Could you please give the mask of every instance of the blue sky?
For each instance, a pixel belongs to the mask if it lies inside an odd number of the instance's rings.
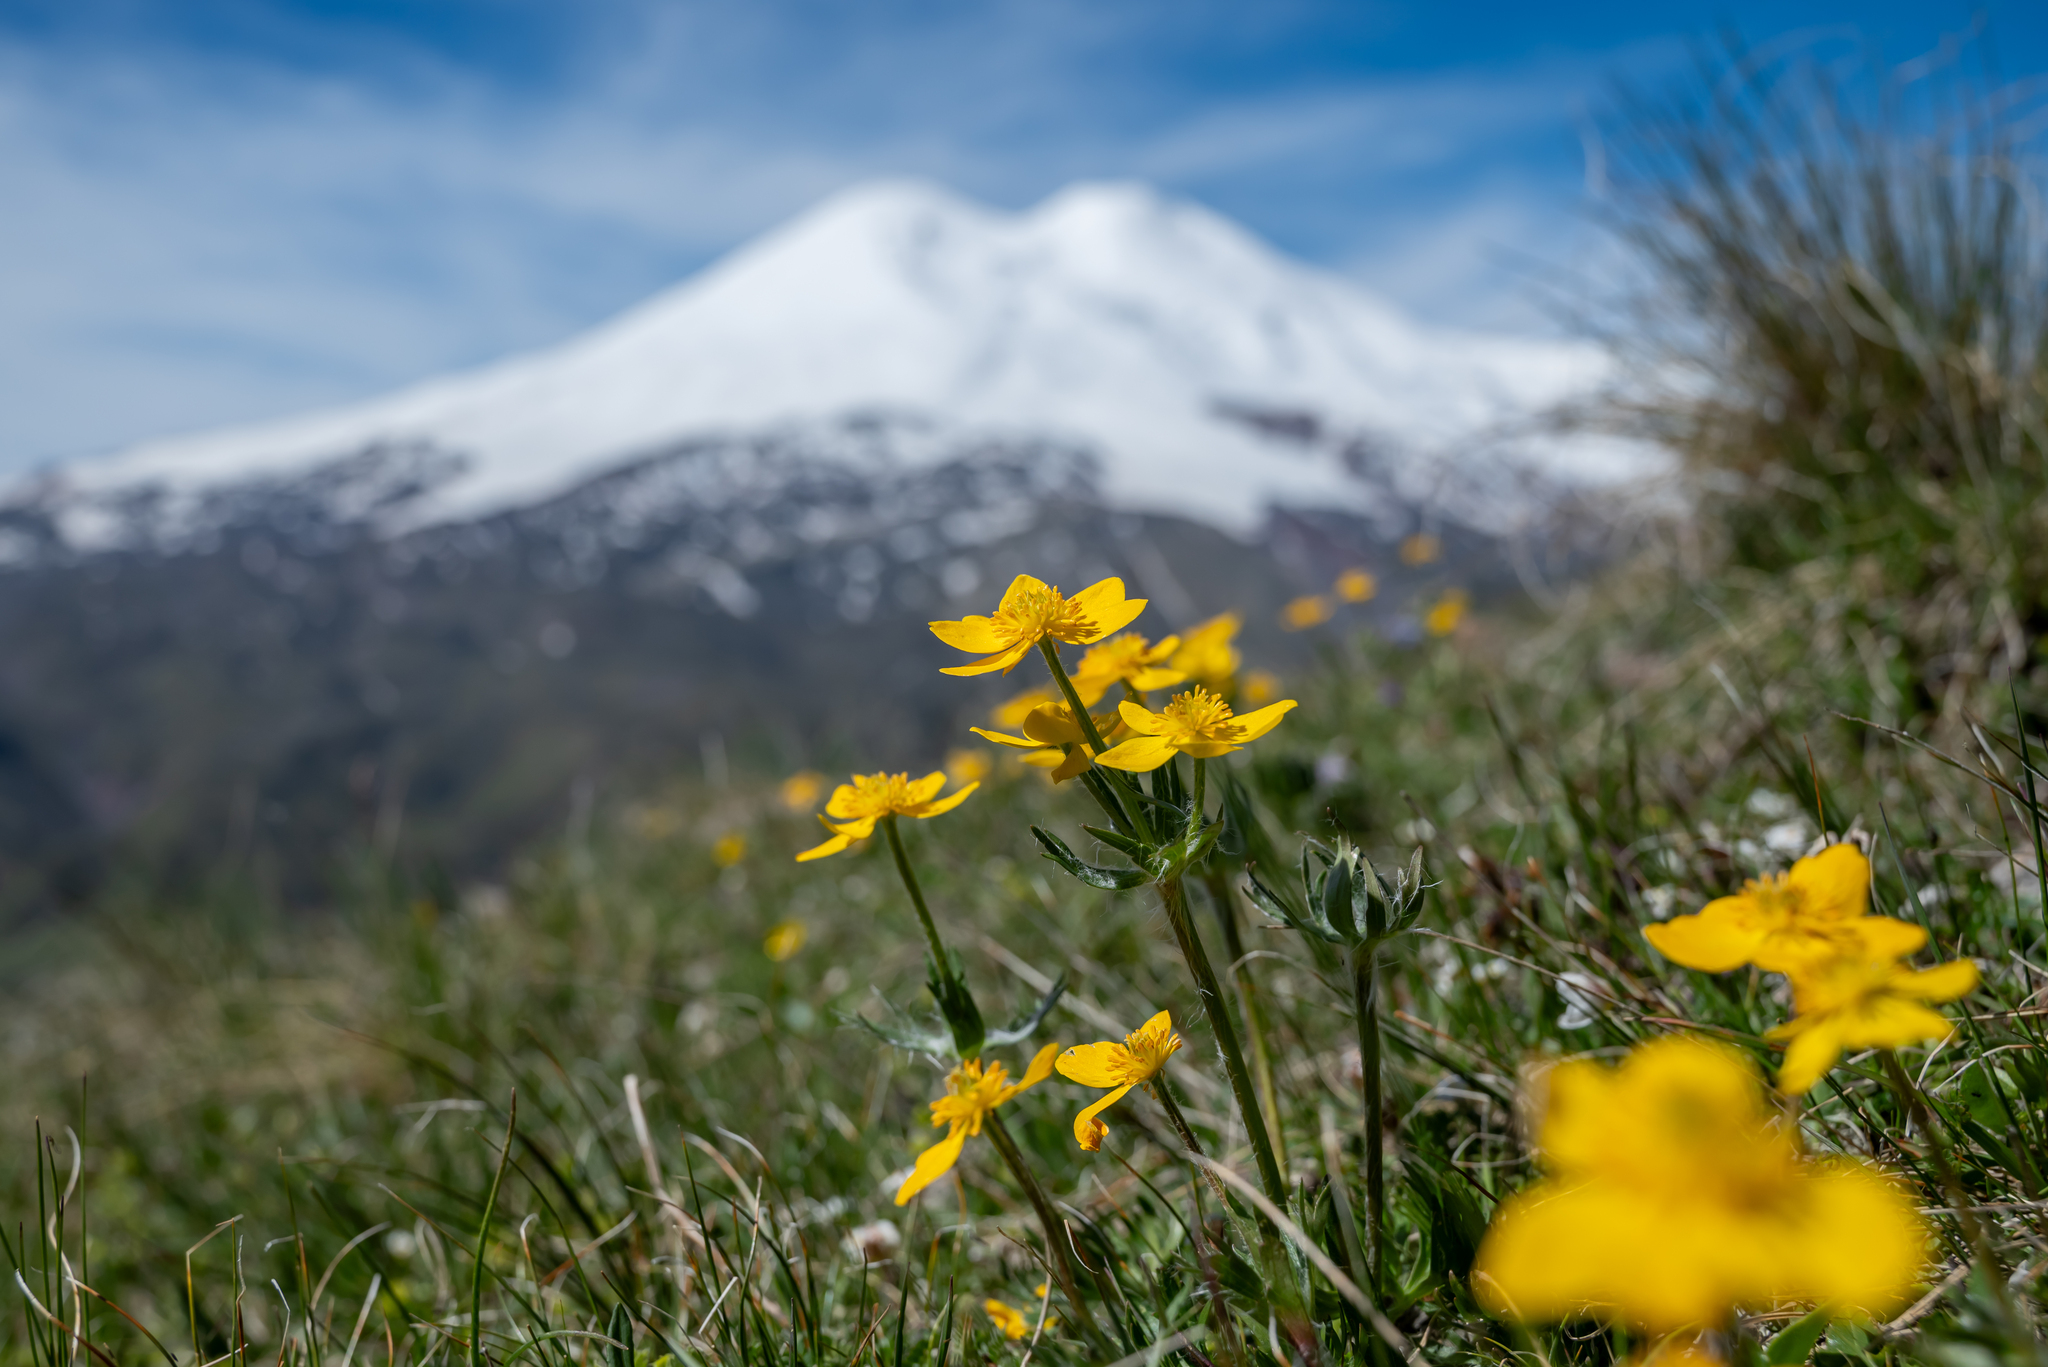
[[[1901,62],[1986,23],[1989,55],[2008,78],[2048,70],[2048,6],[1812,3],[1310,3],[1306,0],[898,0],[719,3],[649,0],[326,0],[0,0],[0,470],[31,467],[147,437],[336,402],[566,336],[636,301],[834,189],[877,175],[923,175],[1003,206],[1023,207],[1077,177],[1143,177],[1230,214],[1285,249],[1348,274],[1428,317],[1512,329],[1546,325],[1530,279],[1542,269],[1599,270],[1604,250],[1588,221],[1583,131],[1620,79],[1655,88],[1686,70],[1688,42],[1727,28],[1759,42],[1791,33],[1823,55],[1868,48]]]

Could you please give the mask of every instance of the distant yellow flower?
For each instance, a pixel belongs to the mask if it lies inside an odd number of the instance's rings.
[[[1280,701],[1238,717],[1226,701],[1201,687],[1175,695],[1158,714],[1127,700],[1118,708],[1123,722],[1136,736],[1110,748],[1097,758],[1098,765],[1130,771],[1153,771],[1168,762],[1176,752],[1205,759],[1229,753],[1272,730],[1286,713],[1298,705],[1294,700]]]
[[[913,781],[907,773],[855,775],[850,783],[836,787],[819,822],[831,833],[831,838],[795,857],[800,862],[826,857],[846,849],[853,841],[870,837],[879,819],[902,815],[924,820],[954,809],[979,786],[971,782],[942,799],[936,797],[948,779],[942,770]]]
[[[1261,705],[1277,697],[1282,684],[1277,676],[1268,671],[1254,670],[1245,677],[1243,688],[1243,700],[1254,705]]]
[[[1023,1338],[1029,1331],[1029,1322],[1022,1312],[996,1299],[991,1298],[984,1301],[984,1310],[997,1330],[1007,1339],[1013,1341]]]
[[[1789,1045],[1779,1072],[1779,1089],[1791,1095],[1807,1092],[1837,1061],[1846,1049],[1877,1047],[1893,1048],[1922,1041],[1947,1039],[1955,1030],[1952,1023],[1926,1003],[1958,999],[1975,988],[1979,975],[1971,960],[1958,960],[1926,970],[1914,970],[1875,944],[1803,964],[1792,976],[1795,1018],[1769,1031],[1764,1038]],[[1867,918],[1857,926],[1864,928],[1881,918]]]
[[[1870,865],[1857,845],[1843,841],[1795,863],[1789,872],[1746,881],[1741,893],[1712,900],[1699,913],[1644,927],[1644,935],[1661,954],[1682,966],[1718,973],[1748,964],[1773,972],[1790,972],[1811,959],[1829,956],[1852,942],[1843,940],[1853,923],[1879,921],[1877,947],[1896,957],[1915,952],[1927,939],[1921,928],[1901,922],[1867,917]]]
[[[1022,693],[996,706],[990,713],[991,724],[995,727],[1012,730],[1020,728],[1032,711],[1041,706],[1061,702],[1060,696],[1053,690],[1046,688],[1037,688]]]
[[[1375,597],[1377,592],[1377,581],[1375,576],[1362,568],[1354,568],[1342,572],[1335,581],[1334,590],[1339,598],[1348,603],[1363,603]]]
[[[1178,636],[1170,636],[1154,645],[1138,633],[1124,633],[1087,650],[1071,674],[1071,681],[1083,705],[1092,708],[1110,688],[1124,683],[1141,693],[1184,683],[1186,675],[1169,664],[1181,643]]]
[[[779,794],[782,805],[791,812],[806,812],[812,810],[824,792],[825,776],[815,771],[805,770],[788,776],[780,785]]]
[[[1538,1142],[1548,1175],[1501,1205],[1480,1248],[1472,1288],[1485,1308],[1526,1322],[1557,1320],[1592,1312],[1652,1331],[1721,1327],[1733,1310],[1815,1302],[1844,1317],[1883,1314],[1903,1304],[1925,1267],[1928,1233],[1909,1194],[1875,1169],[1850,1160],[1809,1160],[1799,1152],[1797,1130],[1767,1104],[1754,1069],[1733,1049],[1690,1036],[1668,1036],[1637,1047],[1616,1069],[1582,1059],[1551,1068]]]
[[[789,920],[778,924],[769,931],[763,942],[763,950],[767,957],[777,963],[786,962],[801,950],[807,939],[807,927],[801,921]]]
[[[1043,638],[1066,644],[1090,644],[1124,628],[1140,615],[1149,600],[1127,599],[1120,578],[1104,579],[1068,599],[1058,589],[1026,574],[1015,577],[993,615],[928,623],[935,636],[951,647],[985,656],[969,664],[941,670],[947,675],[968,676],[1013,669]]]
[[[1304,630],[1328,621],[1334,613],[1335,605],[1329,598],[1319,595],[1308,595],[1291,600],[1282,608],[1281,623],[1288,630]]]
[[[979,1059],[961,1062],[948,1076],[949,1093],[930,1103],[933,1126],[947,1128],[947,1136],[920,1154],[912,1172],[895,1194],[895,1204],[902,1206],[955,1166],[967,1138],[979,1135],[989,1115],[1001,1105],[1050,1076],[1060,1046],[1057,1042],[1046,1045],[1035,1055],[1021,1080],[1011,1085],[1004,1065],[998,1062],[984,1066]]]
[[[1056,1062],[1060,1074],[1084,1086],[1113,1089],[1075,1116],[1074,1129],[1076,1140],[1084,1150],[1097,1151],[1108,1128],[1097,1116],[1137,1086],[1151,1082],[1163,1070],[1169,1057],[1183,1046],[1182,1038],[1173,1030],[1169,1012],[1162,1010],[1125,1038],[1125,1042],[1106,1041],[1069,1048]]]
[[[1091,751],[1070,707],[1064,703],[1049,702],[1036,707],[1023,719],[1021,736],[980,728],[969,728],[976,734],[995,743],[1025,752],[1021,757],[1025,763],[1050,770],[1055,784],[1077,776],[1090,766]],[[1098,731],[1106,740],[1121,721],[1114,714],[1094,716]]]
[[[1451,635],[1462,622],[1469,605],[1469,596],[1463,589],[1453,589],[1445,592],[1429,610],[1424,619],[1425,630],[1431,635],[1441,637]]]
[[[947,753],[944,764],[945,772],[952,781],[962,784],[977,784],[991,772],[992,766],[986,755],[979,751],[956,747]]]
[[[1404,564],[1411,566],[1421,566],[1436,562],[1442,555],[1442,545],[1439,538],[1429,533],[1416,533],[1403,540],[1399,549],[1399,555]]]
[[[744,836],[738,833],[727,833],[713,844],[711,853],[714,864],[720,868],[726,868],[738,863],[745,856],[747,845]]]
[[[1169,668],[1180,671],[1188,680],[1220,693],[1227,692],[1241,662],[1241,654],[1232,643],[1241,626],[1241,618],[1235,613],[1225,613],[1197,625],[1181,636],[1179,648],[1167,662]]]

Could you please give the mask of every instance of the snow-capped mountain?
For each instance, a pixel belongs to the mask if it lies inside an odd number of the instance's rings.
[[[1502,454],[1568,480],[1600,479],[1628,469],[1635,453],[1584,438],[1562,443],[1531,431],[1532,415],[1589,390],[1604,374],[1601,356],[1586,345],[1427,328],[1336,276],[1287,259],[1218,215],[1135,184],[1077,184],[1024,213],[994,211],[927,184],[885,181],[842,192],[631,311],[561,345],[338,409],[289,420],[157,441],[65,468],[35,489],[74,546],[118,542],[146,489],[151,526],[159,536],[196,517],[224,487],[295,481],[374,451],[389,482],[350,490],[390,531],[471,519],[544,501],[624,463],[694,439],[745,437],[871,411],[912,415],[981,441],[1051,440],[1094,453],[1098,496],[1112,509],[1181,515],[1246,535],[1271,504],[1361,510],[1355,441],[1392,453],[1396,480],[1423,481],[1444,461]],[[938,458],[948,444],[925,443],[924,458]],[[394,473],[391,451],[415,456]]]

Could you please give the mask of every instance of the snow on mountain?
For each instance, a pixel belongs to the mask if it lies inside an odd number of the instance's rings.
[[[94,540],[95,507],[142,490],[189,501],[219,487],[298,479],[372,452],[425,452],[401,516],[406,525],[473,518],[555,496],[627,461],[683,442],[826,422],[864,411],[921,414],[957,430],[1071,443],[1096,455],[1098,492],[1111,507],[1176,514],[1247,533],[1271,504],[1356,509],[1367,495],[1326,433],[1359,434],[1417,464],[1500,448],[1570,481],[1628,474],[1640,456],[1613,444],[1532,436],[1531,415],[1592,389],[1606,369],[1589,345],[1428,328],[1336,276],[1287,259],[1218,215],[1135,184],[1076,184],[1022,214],[991,210],[924,183],[880,182],[842,192],[627,313],[558,346],[302,418],[151,442],[63,469],[38,497],[57,511],[73,544]]]

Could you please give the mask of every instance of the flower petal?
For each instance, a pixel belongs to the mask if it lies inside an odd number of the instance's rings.
[[[1859,847],[1852,843],[1842,842],[1828,847],[1812,857],[1797,861],[1787,877],[1787,885],[1803,894],[1803,916],[1817,920],[1839,921],[1863,916],[1867,910],[1870,875],[1869,862]]]
[[[1026,719],[1022,728],[1027,736],[1042,744],[1070,744],[1082,740],[1082,730],[1068,707],[1056,703],[1036,708]]]
[[[904,808],[914,807],[926,803],[944,788],[947,777],[943,770],[930,772],[921,778],[908,783],[904,791]]]
[[[1091,1152],[1098,1151],[1106,1134],[1107,1125],[1095,1118],[1104,1110],[1124,1097],[1135,1084],[1126,1083],[1105,1094],[1077,1115],[1074,1122],[1074,1132],[1077,1142],[1082,1149]]]
[[[1134,702],[1125,701],[1119,704],[1118,713],[1124,724],[1137,733],[1143,735],[1160,735],[1167,724],[1164,716],[1153,712]]]
[[[1087,746],[1077,745],[1072,747],[1063,760],[1052,769],[1051,776],[1054,783],[1063,782],[1073,778],[1086,771],[1093,762]]]
[[[1863,951],[1874,959],[1903,958],[1915,953],[1927,943],[1928,935],[1924,927],[1888,917],[1865,916],[1856,918],[1841,928],[1842,933],[1853,931]],[[1970,984],[1962,990],[1967,991],[1974,986],[1975,973],[1972,967]]]
[[[1707,972],[1724,972],[1748,963],[1764,942],[1764,930],[1726,915],[1713,915],[1714,908],[1734,899],[1721,899],[1699,914],[1676,917],[1666,923],[1643,926],[1643,935],[1664,957],[1681,966]]]
[[[1109,1088],[1129,1084],[1136,1067],[1126,1044],[1115,1041],[1102,1041],[1069,1048],[1057,1060],[1057,1069],[1061,1075],[1084,1086]]]
[[[991,655],[966,665],[944,668],[940,672],[945,675],[966,677],[1000,671],[1006,673],[1013,669],[1030,651],[1034,643],[1028,640],[1020,640],[1013,645],[997,654]]]
[[[896,1205],[902,1206],[949,1171],[957,1162],[967,1137],[967,1126],[962,1122],[955,1122],[947,1136],[920,1154],[910,1175],[899,1188],[894,1199]]]
[[[1832,1021],[1817,1021],[1792,1039],[1779,1070],[1778,1088],[1787,1094],[1800,1095],[1810,1090],[1839,1060],[1844,1045],[1839,1030]]]
[[[1157,667],[1138,670],[1128,680],[1132,687],[1141,692],[1146,692],[1173,687],[1187,681],[1187,676],[1183,671]]]
[[[852,819],[861,814],[858,805],[858,790],[850,784],[840,784],[835,787],[825,807],[826,814],[842,820]]]
[[[1003,733],[976,727],[969,727],[971,732],[997,744],[1028,750],[1035,750],[1043,748],[1043,743],[1024,737],[1011,736]]]
[[[1000,1105],[1051,1076],[1055,1066],[1055,1059],[1062,1048],[1056,1041],[1043,1047],[1033,1058],[1019,1081],[1002,1089],[995,1104]]]
[[[1027,574],[1020,574],[1015,576],[1000,600],[998,611],[1014,608],[1027,595],[1033,593],[1044,593],[1049,587],[1045,582]]]
[[[1073,595],[1067,600],[1077,609],[1082,621],[1080,628],[1053,633],[1060,639],[1071,644],[1093,643],[1127,626],[1142,613],[1149,600],[1126,598],[1124,584],[1120,578],[1105,578]]]
[[[1963,959],[1913,973],[1898,987],[1901,992],[1924,1000],[1947,1001],[1963,997],[1978,985],[1978,972],[1973,961]]]
[[[931,621],[928,625],[933,634],[944,643],[957,649],[974,654],[987,654],[1003,651],[1014,643],[1014,638],[1000,627],[994,619],[986,616],[972,616],[956,621]]]
[[[1899,996],[1879,996],[1852,1013],[1844,1012],[1836,1029],[1844,1045],[1851,1047],[1878,1047],[1895,1048],[1924,1041],[1947,1039],[1956,1028],[1946,1017],[1922,1004]]]
[[[909,814],[919,819],[926,819],[953,810],[979,787],[979,780],[969,783],[946,797],[922,804],[919,809]]]
[[[1175,745],[1162,737],[1143,735],[1114,746],[1096,758],[1096,764],[1128,771],[1147,772],[1157,769],[1169,761],[1176,752]]]
[[[1273,729],[1287,713],[1299,705],[1295,700],[1283,700],[1236,718],[1231,722],[1229,734],[1231,740],[1238,743],[1247,742],[1262,736]]]
[[[843,851],[852,844],[852,837],[842,833],[835,835],[818,845],[800,853],[795,857],[797,862],[806,862],[826,857]]]

